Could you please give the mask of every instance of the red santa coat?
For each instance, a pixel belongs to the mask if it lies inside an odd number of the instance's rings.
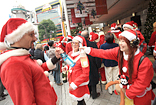
[[[22,49],[18,49],[16,50],[12,50],[0,55],[1,59],[0,60],[1,79],[8,92],[11,97],[14,104],[15,105],[56,105],[57,97],[56,92],[55,94],[54,88],[50,86],[49,79],[45,76],[44,71],[45,70],[47,70],[55,68],[55,67],[51,62],[50,60],[44,63],[40,66],[36,61],[30,58],[30,56],[29,51]]]
[[[76,62],[75,66],[71,68],[69,68],[68,76],[68,80],[70,85],[74,90],[73,91],[69,91],[69,95],[74,98],[74,99],[79,101],[83,99],[85,98],[83,97],[88,97],[88,98],[90,97],[90,93],[88,88],[89,78],[89,70],[90,70],[89,66],[84,68],[82,68],[80,60],[79,52],[73,53],[73,51],[70,51],[68,55]],[[88,63],[89,65],[89,62]]]
[[[155,30],[152,34],[149,42],[148,45],[152,47],[155,47],[156,37],[156,32]]]
[[[71,42],[68,42],[65,47],[67,48],[65,48],[66,50],[65,49],[66,53],[67,55],[71,50],[72,52],[72,47]]]
[[[147,57],[145,58],[144,59],[138,68],[139,61],[141,57],[142,55],[143,57],[143,53],[138,50],[137,50],[134,57],[134,62],[133,66],[134,70],[132,76],[132,82],[130,81],[128,81],[130,85],[129,89],[127,89],[125,95],[128,97],[126,98],[132,99],[134,100],[134,104],[137,105],[151,105],[151,100],[154,99],[154,94],[151,88],[151,87],[150,83],[153,77],[154,73],[153,67],[151,62]],[[96,57],[107,59],[115,60],[119,62],[118,57],[118,53],[119,47],[115,47],[117,48],[109,49],[110,50],[95,49],[91,48],[89,55]],[[122,74],[129,77],[129,74],[127,69],[125,68],[128,68],[128,64],[127,60],[123,59],[123,71],[126,71]]]

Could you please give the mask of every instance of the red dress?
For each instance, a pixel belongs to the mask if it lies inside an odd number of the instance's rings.
[[[57,97],[57,96],[53,87],[50,86],[49,80],[44,73],[45,69],[47,72],[50,68],[51,69],[56,67],[50,62],[52,61],[48,61],[44,63],[40,66],[36,61],[30,58],[29,51],[22,49],[16,49],[18,50],[14,50],[6,52],[5,53],[0,55],[0,61],[1,79],[9,94],[14,104],[15,105],[56,105]]]
[[[88,88],[89,78],[89,66],[84,68],[81,65],[80,59],[79,52],[77,52],[73,54],[73,51],[72,51],[68,54],[74,61],[75,62],[76,62],[75,66],[71,68],[69,68],[68,76],[68,80],[70,85],[74,90],[73,91],[69,91],[69,95],[74,98],[74,99],[79,101],[83,99],[85,98],[83,97],[88,97],[88,98],[90,97],[90,93]]]
[[[151,105],[151,100],[153,100],[155,96],[151,88],[151,87],[150,83],[153,78],[154,72],[153,67],[151,62],[147,57],[145,58],[144,59],[138,68],[139,61],[140,59],[143,55],[143,53],[138,50],[137,50],[134,57],[133,69],[134,69],[132,76],[132,82],[130,81],[128,81],[130,85],[129,89],[126,90],[125,95],[128,97],[126,98],[132,99],[134,100],[134,104],[137,105]],[[107,50],[99,49],[95,49],[91,48],[89,55],[96,57],[107,59],[116,60],[119,64],[118,53],[119,47],[118,47],[111,49]],[[128,66],[128,62],[123,57],[123,71],[126,71],[121,74],[129,77]]]

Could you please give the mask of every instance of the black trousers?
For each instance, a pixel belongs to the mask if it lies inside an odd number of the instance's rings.
[[[76,105],[86,105],[85,100],[84,102],[84,98],[83,100],[77,102],[79,103]]]
[[[96,85],[88,85],[90,93],[90,95],[93,97],[91,98],[96,98],[97,96],[97,92]]]
[[[0,97],[2,95],[4,91],[4,87],[2,83],[1,78],[0,79]]]

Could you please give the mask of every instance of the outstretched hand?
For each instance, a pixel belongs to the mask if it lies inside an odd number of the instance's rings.
[[[55,55],[58,59],[61,58],[61,55],[59,55],[65,52],[61,49],[62,48],[56,47],[55,50]]]

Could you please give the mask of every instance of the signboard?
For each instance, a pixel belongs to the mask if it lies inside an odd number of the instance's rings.
[[[42,8],[42,10],[43,12],[48,10],[52,9],[51,5],[48,3],[49,4],[45,4]]]
[[[78,3],[74,4],[75,9],[74,7],[75,15],[76,18],[83,17],[87,17],[88,15],[85,5],[86,5],[86,3],[82,3],[80,0]]]

